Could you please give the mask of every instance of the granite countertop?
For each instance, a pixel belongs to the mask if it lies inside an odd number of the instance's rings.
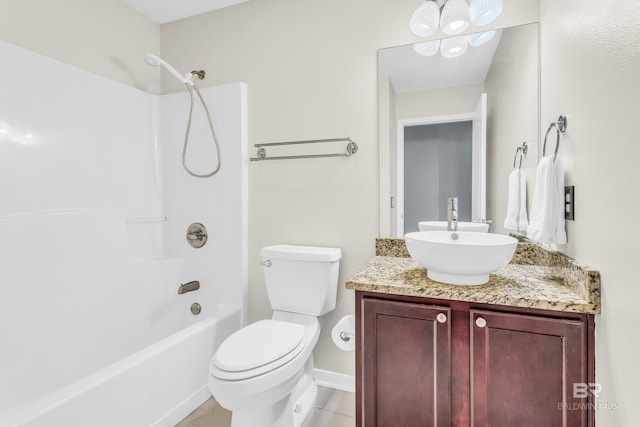
[[[560,253],[549,251],[534,243],[519,243],[511,263],[491,275],[488,284],[471,286],[449,285],[434,281],[427,277],[427,270],[410,258],[402,239],[376,239],[376,256],[346,281],[346,288],[361,291],[442,299],[569,312],[600,314],[600,275],[598,271]]]

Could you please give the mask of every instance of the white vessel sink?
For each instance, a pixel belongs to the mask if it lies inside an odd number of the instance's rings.
[[[447,231],[422,231],[405,234],[405,243],[412,258],[423,267],[427,268],[427,276],[431,279],[443,283],[461,285],[477,285],[486,283],[489,279],[489,274],[507,265],[514,254],[517,244],[517,240],[509,236],[490,233],[482,233],[463,231],[455,233]],[[451,236],[455,234],[459,237],[455,241]]]
[[[469,231],[487,233],[489,229],[489,223],[463,222],[458,222],[458,231]],[[419,231],[447,231],[447,221],[420,221],[418,224]]]

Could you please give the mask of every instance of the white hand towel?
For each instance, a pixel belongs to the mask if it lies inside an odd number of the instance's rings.
[[[526,175],[524,171],[520,169],[514,169],[509,177],[508,184],[508,194],[507,215],[504,222],[504,226],[505,228],[517,231],[526,231],[528,226],[528,220],[526,206]]]
[[[562,245],[567,243],[564,214],[564,173],[559,157],[548,156],[541,159],[537,171],[535,188],[527,236],[541,243]]]

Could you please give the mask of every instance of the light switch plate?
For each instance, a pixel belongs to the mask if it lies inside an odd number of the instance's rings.
[[[574,186],[565,186],[565,220],[575,220],[574,209],[575,209],[574,196]]]

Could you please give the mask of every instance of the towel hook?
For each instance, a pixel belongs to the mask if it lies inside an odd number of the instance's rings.
[[[550,124],[545,134],[543,146],[542,156],[544,157],[545,155],[547,138],[549,133],[553,127],[555,127],[557,136],[556,142],[556,146],[554,152],[554,160],[557,156],[558,149],[559,147],[560,133],[565,132],[567,125],[567,119],[565,115],[560,115],[557,121]]]
[[[516,160],[518,157],[518,153],[520,153],[520,159],[518,167],[518,169],[521,169],[523,159],[527,153],[528,151],[528,144],[525,140],[522,145],[516,148],[516,152],[514,157],[513,166],[514,170],[516,166]]]

